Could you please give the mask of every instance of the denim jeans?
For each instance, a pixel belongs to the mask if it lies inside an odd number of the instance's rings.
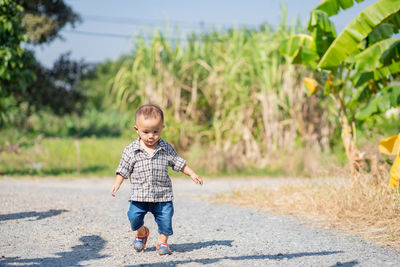
[[[130,222],[132,230],[135,231],[141,227],[144,223],[144,218],[147,212],[151,212],[154,216],[156,222],[158,226],[158,232],[167,236],[173,235],[172,224],[172,218],[174,211],[174,209],[172,201],[166,202],[155,202],[157,203],[149,202],[142,202],[130,201],[130,206],[129,210],[127,214]]]

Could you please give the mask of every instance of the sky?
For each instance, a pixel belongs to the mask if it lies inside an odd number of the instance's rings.
[[[130,53],[134,47],[134,36],[143,33],[150,35],[157,29],[164,31],[169,28],[174,38],[178,34],[173,31],[178,25],[180,38],[184,39],[187,33],[215,28],[222,29],[244,26],[255,28],[261,24],[278,25],[281,20],[281,5],[286,2],[288,21],[295,23],[297,16],[303,25],[307,24],[309,13],[323,0],[145,0],[63,0],[77,13],[81,16],[82,22],[76,24],[75,28],[65,27],[60,33],[63,39],[58,39],[48,44],[34,47],[36,56],[46,67],[51,67],[53,63],[61,54],[71,52],[71,58],[91,63],[101,62],[107,60],[116,60],[120,55]],[[377,0],[367,0],[337,15],[332,17],[338,33],[360,12]]]

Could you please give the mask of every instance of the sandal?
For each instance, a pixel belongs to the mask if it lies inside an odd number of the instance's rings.
[[[144,227],[146,232],[147,233],[143,236],[136,236],[135,240],[133,241],[134,249],[138,252],[140,252],[144,250],[146,246],[147,241],[149,234],[149,229],[146,227]]]
[[[172,252],[168,244],[162,244],[158,243],[156,247],[156,250],[159,255],[168,255],[172,254]]]

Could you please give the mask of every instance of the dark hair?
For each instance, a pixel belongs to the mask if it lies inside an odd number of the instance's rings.
[[[137,110],[135,114],[135,120],[137,120],[137,117],[140,116],[144,116],[144,119],[161,117],[162,122],[164,122],[164,116],[163,112],[161,108],[155,105],[151,104],[147,104],[140,106]]]

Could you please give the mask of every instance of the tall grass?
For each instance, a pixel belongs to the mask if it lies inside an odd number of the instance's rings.
[[[207,153],[203,158],[208,170],[235,170],[245,166],[261,168],[268,165],[283,154],[292,152],[300,141],[319,147],[327,147],[328,136],[332,133],[325,116],[317,116],[322,104],[306,96],[302,80],[305,70],[288,63],[279,52],[279,44],[294,28],[281,27],[275,31],[266,26],[258,31],[242,29],[234,29],[224,33],[192,34],[184,45],[170,41],[159,32],[146,43],[144,38],[137,41],[133,59],[125,64],[116,75],[111,92],[111,100],[123,111],[133,112],[140,104],[147,103],[159,104],[166,112],[166,138],[181,149],[186,150],[194,143],[201,144]],[[310,120],[310,110],[315,112]]]

